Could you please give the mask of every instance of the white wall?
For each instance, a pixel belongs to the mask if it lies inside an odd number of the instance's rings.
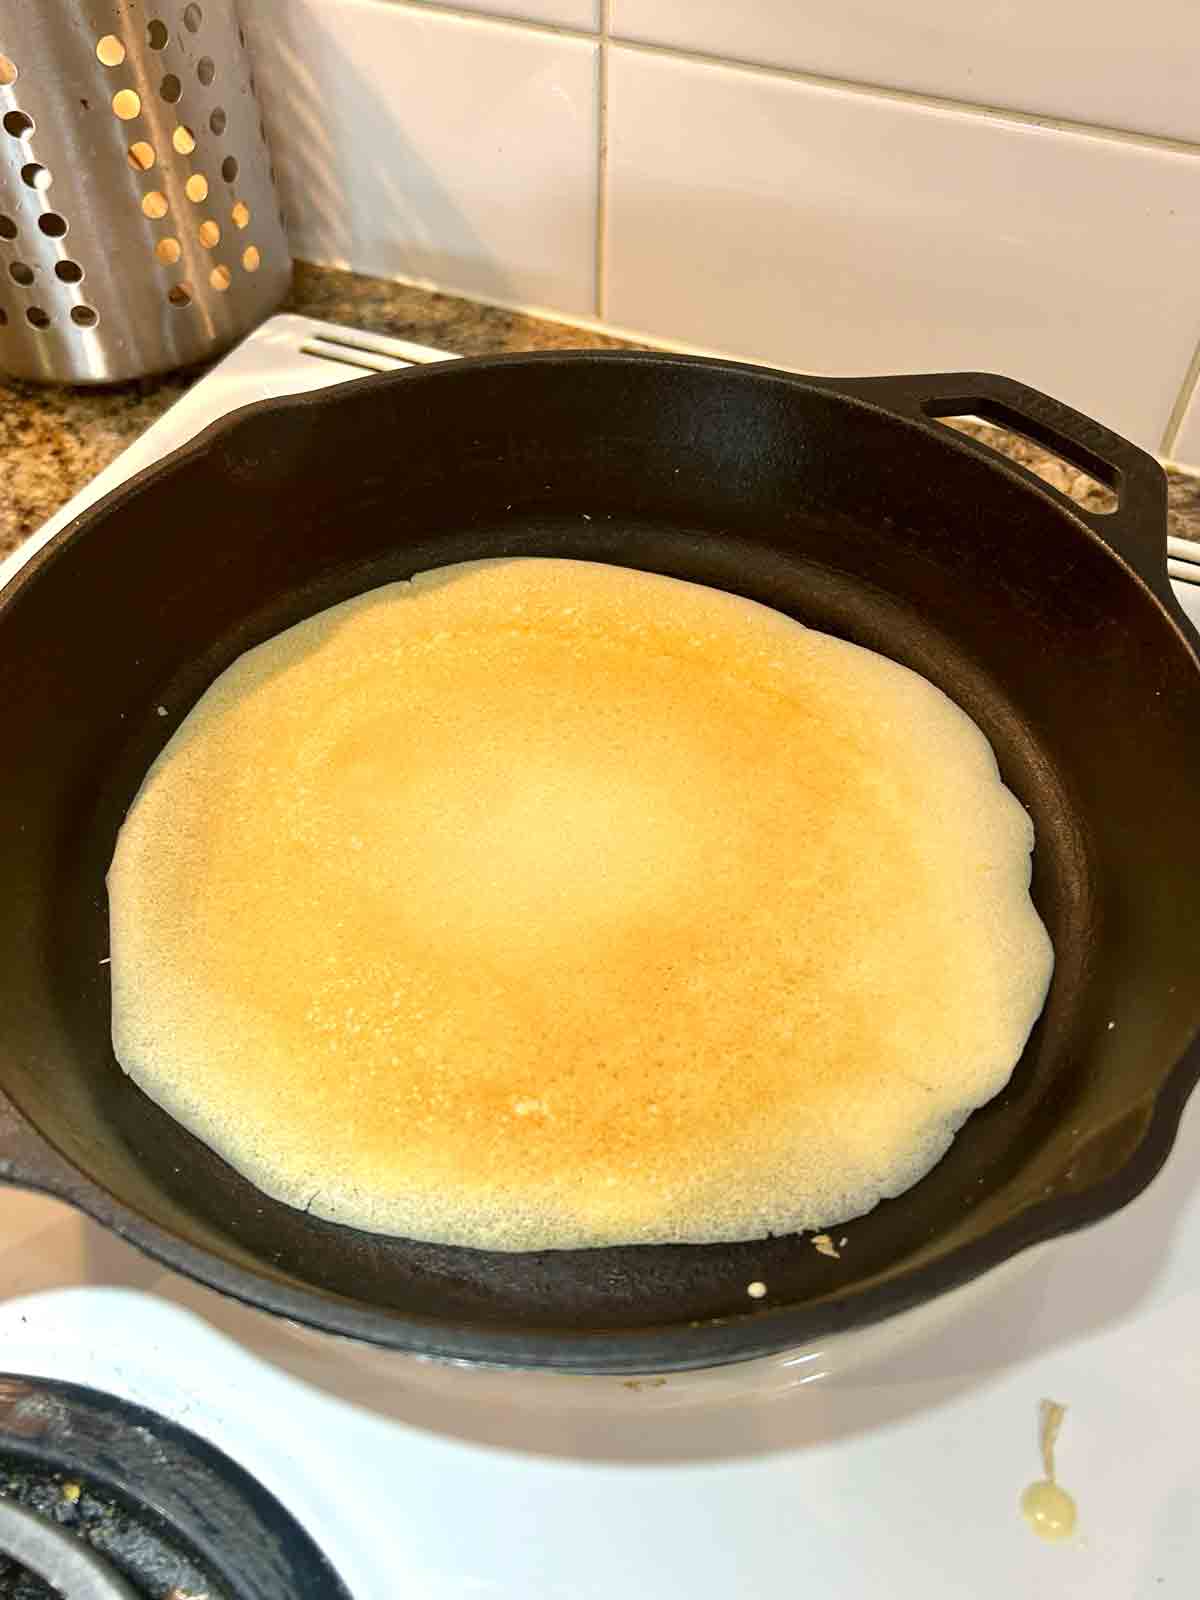
[[[1091,1],[962,0],[855,0],[510,0],[446,6],[406,0],[242,0],[296,254],[372,273],[416,279],[497,301],[599,320],[613,327],[819,373],[991,368],[1047,389],[1154,449],[1200,463],[1200,401],[1195,401],[1200,311],[1200,6],[1196,0]]]

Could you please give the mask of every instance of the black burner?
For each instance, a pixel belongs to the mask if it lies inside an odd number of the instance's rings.
[[[0,1373],[0,1600],[139,1600],[350,1600],[350,1595],[320,1550],[285,1508],[242,1468],[208,1443],[157,1414],[101,1392],[66,1383]]]

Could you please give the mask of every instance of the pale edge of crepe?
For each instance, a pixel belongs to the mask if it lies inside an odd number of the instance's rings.
[[[1043,1005],[1054,959],[1030,896],[1032,822],[1003,783],[985,736],[957,706],[925,679],[878,654],[803,627],[771,609],[692,583],[597,564],[536,559],[473,563],[385,586],[322,613],[243,655],[208,690],[150,769],[120,833],[109,877],[114,1049],[125,1070],[156,1102],[269,1196],[333,1221],[387,1234],[499,1251],[673,1242],[705,1243],[827,1229],[905,1191],[940,1159],[970,1112],[1000,1092]],[[500,735],[520,744],[522,772],[547,764],[558,782],[559,741],[543,744],[520,723],[504,735],[514,693],[523,717],[542,703],[561,718],[554,683],[593,685],[597,730],[629,741],[639,790],[628,798],[621,761],[599,766],[596,807],[627,806],[622,839],[630,862],[600,834],[598,852],[641,907],[631,921],[601,881],[577,914],[593,918],[578,936],[553,883],[541,899],[528,828],[491,839],[483,872],[499,860],[497,883],[473,889],[471,833],[444,829],[446,897],[481,953],[500,963],[496,1000],[463,990],[451,927],[439,930],[456,1013],[433,1021],[404,988],[399,1034],[385,1015],[388,984],[406,982],[409,968],[321,978],[320,949],[372,969],[396,884],[434,923],[443,900],[436,863],[393,860],[377,811],[381,774],[405,791],[455,777],[409,760],[413,707],[434,741],[441,705],[469,729],[467,713],[494,692]],[[859,928],[827,920],[838,956],[827,954],[814,896],[776,889],[770,861],[752,861],[760,837],[803,876],[812,853],[793,847],[782,767],[754,793],[722,778],[722,750],[732,762],[771,762],[755,742],[753,723],[765,708],[786,751],[817,737],[811,781],[847,772],[849,797],[828,827],[863,828],[860,875],[852,862],[855,835],[830,846],[830,880],[857,896]],[[587,1074],[596,1028],[572,1021],[597,951],[611,951],[611,983],[629,1057],[610,1086]],[[800,928],[785,970],[819,1046],[851,1052],[841,1076],[795,1039],[787,1007],[736,1016],[742,977],[767,993],[778,928]],[[756,805],[745,858],[761,898],[736,905],[736,855],[721,881],[730,883],[728,939],[708,948],[704,875]],[[628,727],[613,678],[696,713],[656,730],[644,704]],[[575,808],[551,786],[545,855],[573,830]],[[536,1060],[558,1031],[581,1046],[579,1073]],[[797,970],[844,991],[828,1016],[795,986]],[[313,709],[330,697],[341,720],[325,761]],[[712,1058],[671,1032],[672,1017],[713,1030]],[[524,908],[525,946],[502,940],[505,895]],[[586,828],[555,867],[585,877],[591,856]],[[327,1027],[322,982],[362,1007]],[[873,911],[872,883],[889,883],[897,898],[894,929]],[[383,887],[356,906],[357,845]],[[796,733],[800,704],[819,703],[829,712],[817,735]],[[329,795],[296,799],[287,786],[329,770]],[[845,963],[858,961],[880,999],[874,1010],[855,988]],[[931,902],[924,922],[899,900],[914,883]],[[655,851],[676,875],[657,902]],[[238,990],[242,973],[258,964],[268,988]],[[410,1051],[449,1053],[432,1077]],[[392,731],[348,758],[363,727]],[[693,765],[713,796],[687,797]],[[420,927],[397,942],[420,962]],[[521,691],[519,666],[548,657]],[[465,710],[445,688],[465,673]],[[484,760],[468,777],[487,786],[496,773]],[[293,871],[288,849],[303,849],[309,876]],[[524,1037],[520,1008],[543,1011]],[[508,882],[505,851],[522,855]]]

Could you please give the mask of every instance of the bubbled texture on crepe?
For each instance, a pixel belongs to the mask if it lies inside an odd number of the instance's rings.
[[[270,1195],[341,1223],[415,1238],[502,1250],[744,1239],[836,1224],[909,1187],[941,1157],[964,1118],[1003,1087],[1044,1001],[1053,956],[1028,894],[1032,823],[1000,780],[989,744],[968,717],[924,679],[883,657],[716,590],[601,564],[527,559],[452,567],[375,590],[306,621],[241,657],[209,689],[152,767],[122,828],[109,877],[115,1053],[147,1094]]]

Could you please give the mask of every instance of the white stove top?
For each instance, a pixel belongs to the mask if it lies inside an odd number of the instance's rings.
[[[87,1383],[155,1408],[210,1439],[259,1477],[317,1538],[358,1600],[728,1600],[729,1595],[814,1600],[1004,1600],[1043,1593],[1061,1600],[1147,1600],[1194,1594],[1200,1565],[1200,1356],[1200,1104],[1192,1106],[1165,1172],[1139,1200],[1100,1226],[1043,1248],[975,1287],[870,1335],[800,1352],[792,1358],[634,1389],[619,1380],[516,1376],[442,1369],[296,1329],[165,1272],[59,1202],[0,1188],[0,1368]],[[238,404],[440,354],[293,316],[275,317],[198,385],[0,571],[1,583],[37,544],[86,504]],[[1080,1536],[1062,1547],[1039,1543],[1017,1514],[1020,1491],[1038,1476],[1037,1405],[1046,1397],[1069,1405],[1058,1451],[1059,1478],[1079,1502]]]

